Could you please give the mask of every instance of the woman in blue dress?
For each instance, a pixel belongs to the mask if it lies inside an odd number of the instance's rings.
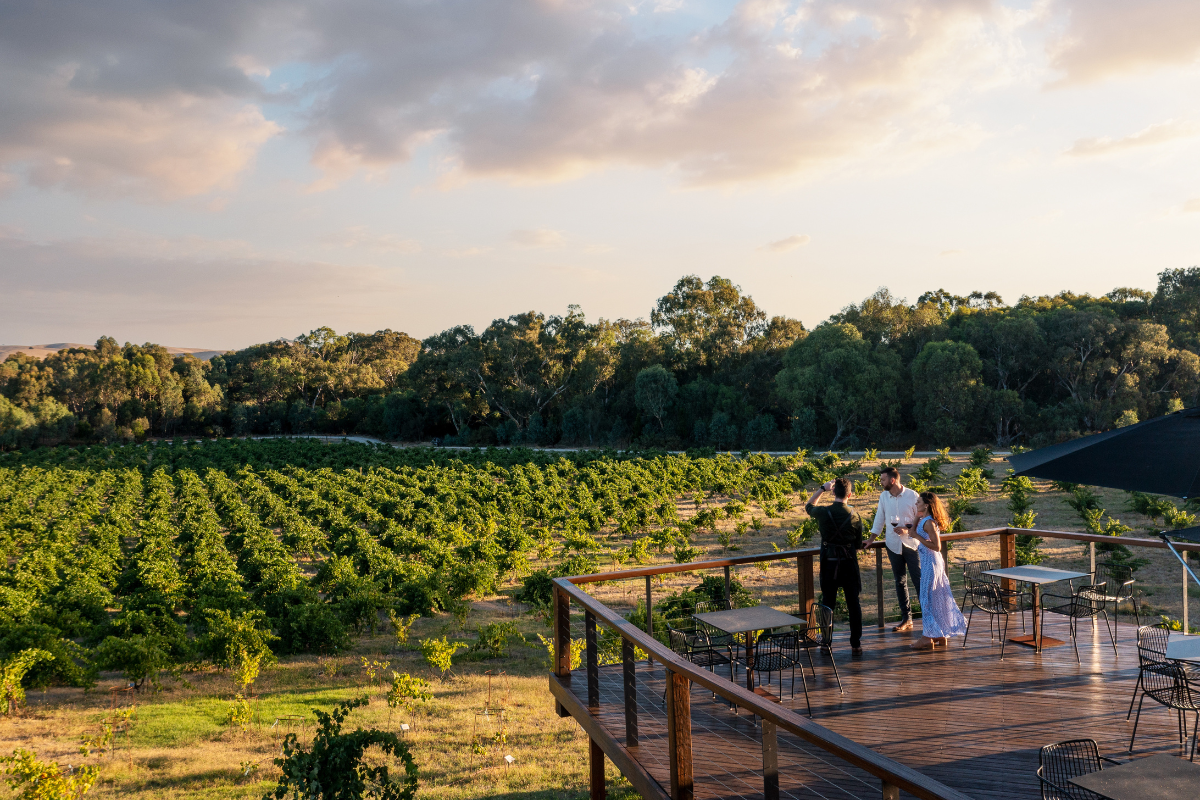
[[[936,646],[947,646],[950,637],[965,634],[966,622],[952,591],[941,552],[941,533],[951,526],[945,503],[933,492],[920,492],[916,507],[919,520],[915,526],[921,570],[920,601],[922,616],[922,639],[912,646],[917,650],[932,650]]]

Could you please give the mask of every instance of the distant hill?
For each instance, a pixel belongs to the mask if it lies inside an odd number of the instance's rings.
[[[21,352],[40,360],[61,350],[72,348],[94,349],[94,344],[62,342],[56,343],[29,345],[0,345],[0,362],[6,359],[11,352]],[[167,346],[165,350],[174,355],[190,354],[201,360],[206,361],[227,351],[198,348],[174,347]]]

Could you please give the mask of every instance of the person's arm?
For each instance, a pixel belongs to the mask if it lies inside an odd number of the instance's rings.
[[[928,540],[922,543],[929,549],[935,552],[940,552],[941,548],[940,532],[935,522],[931,529],[929,525],[932,520],[927,520],[920,529],[926,536]]]
[[[875,541],[884,530],[885,516],[882,506],[883,504],[883,494],[881,493],[878,503],[871,531],[872,536],[868,543]]]
[[[819,487],[813,495],[809,499],[805,506],[805,511],[811,516],[813,516],[813,512],[820,498],[828,488],[831,488],[828,483]]]

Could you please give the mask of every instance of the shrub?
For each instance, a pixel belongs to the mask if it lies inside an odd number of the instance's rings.
[[[266,629],[266,615],[258,609],[243,612],[235,617],[225,610],[210,609],[205,612],[207,631],[198,641],[198,648],[219,668],[229,668],[236,665],[247,656],[272,663],[275,658],[270,645],[280,639]]]
[[[523,638],[517,630],[515,622],[505,621],[481,626],[477,633],[477,641],[470,647],[470,651],[482,653],[488,658],[498,658],[507,656],[508,642],[510,638],[515,637]]]
[[[23,650],[38,649],[49,653],[53,659],[37,661],[24,676],[23,685],[29,688],[43,689],[56,684],[63,684],[75,687],[89,688],[96,683],[97,670],[83,647],[68,639],[61,638],[56,630],[46,625],[29,624],[9,628],[0,640],[0,657],[7,658]]]
[[[458,641],[448,642],[445,635],[439,639],[430,638],[422,640],[420,645],[423,656],[429,665],[440,673],[440,677],[444,678],[446,673],[452,668],[452,658],[457,651],[468,647],[467,643]]]
[[[534,606],[543,607],[551,605],[553,600],[553,577],[548,569],[539,569],[529,574],[523,579],[521,588],[514,595],[516,599]]]
[[[421,616],[417,614],[411,614],[406,617],[399,616],[394,609],[389,609],[388,614],[389,620],[393,627],[393,632],[397,646],[403,648],[407,647],[409,634],[414,622]]]
[[[352,709],[368,704],[368,699],[364,697],[339,703],[331,713],[313,709],[317,718],[318,730],[308,751],[299,747],[296,733],[289,733],[284,739],[282,756],[274,762],[283,772],[273,793],[266,795],[281,800],[288,798],[309,798],[313,800],[350,800],[369,796],[387,800],[411,800],[416,795],[418,770],[406,744],[391,732],[359,728],[347,734],[341,732],[343,722]],[[386,765],[367,762],[363,757],[368,747],[378,747],[383,753],[400,759],[405,767],[402,780],[394,780]]]
[[[700,584],[692,590],[703,598],[721,606],[725,600],[725,582],[723,576],[710,575],[702,577]],[[731,608],[741,608],[757,605],[751,594],[737,578],[731,576],[730,582]]]
[[[432,700],[432,695],[428,683],[423,679],[411,676],[407,673],[401,674],[392,671],[393,683],[386,696],[387,704],[392,708],[401,708],[411,714],[417,703],[423,703]]]
[[[5,714],[11,715],[24,705],[25,697],[23,682],[30,669],[39,662],[52,660],[53,656],[49,652],[39,649],[27,649],[16,654],[0,665],[0,706]]]
[[[328,605],[320,603],[305,603],[286,607],[284,616],[277,620],[278,647],[282,653],[305,653],[332,654],[346,649],[351,645],[350,637],[345,625]]]
[[[169,642],[161,634],[137,634],[124,638],[109,635],[96,649],[96,662],[103,668],[121,672],[138,692],[147,681],[156,686],[160,672],[174,669],[177,665],[170,652]]]
[[[17,796],[22,800],[77,800],[90,791],[99,776],[99,768],[95,766],[83,766],[64,774],[56,762],[39,762],[32,751],[19,748],[10,756],[0,756],[0,763],[4,763],[7,780],[14,792],[21,792]]]

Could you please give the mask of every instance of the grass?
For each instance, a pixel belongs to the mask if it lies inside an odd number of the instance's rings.
[[[416,621],[406,650],[397,647],[390,634],[358,639],[353,650],[334,658],[295,657],[265,669],[256,686],[259,723],[244,734],[225,720],[235,689],[231,676],[209,670],[185,675],[185,682],[164,681],[161,691],[133,697],[138,716],[127,740],[120,735],[114,754],[86,760],[104,765],[101,780],[90,796],[149,800],[153,798],[258,798],[273,787],[279,771],[271,762],[278,755],[285,725],[271,725],[282,714],[304,714],[308,723],[295,729],[303,743],[313,735],[312,708],[328,710],[339,701],[367,692],[361,658],[391,662],[387,671],[408,672],[431,681],[434,700],[416,712],[406,739],[420,768],[420,797],[453,800],[488,798],[566,799],[587,797],[587,739],[573,720],[557,718],[547,686],[548,658],[536,635],[551,633],[543,619],[516,614],[508,600],[516,585],[509,584],[497,597],[475,598],[463,630],[449,613]],[[111,702],[109,688],[119,685],[118,676],[108,675],[92,692],[61,688],[29,694],[29,707],[17,719],[0,718],[0,753],[22,746],[61,764],[83,764],[77,748],[83,735],[94,735]],[[740,516],[723,520],[693,538],[701,559],[722,556],[721,533],[728,534],[745,555],[786,547],[786,532],[805,518],[799,496],[793,498],[794,508],[773,519],[752,502]],[[489,660],[461,652],[451,673],[441,681],[425,663],[416,647],[420,639],[443,636],[472,642],[478,625],[513,619],[527,642],[512,641],[507,657]],[[1180,616],[1182,601],[1179,564],[1164,550],[1137,550],[1152,562],[1135,573],[1146,614]],[[787,610],[797,605],[794,561],[735,568],[734,573],[761,602]],[[1033,501],[1038,527],[1081,532],[1084,524],[1049,483],[1035,482],[1039,490]],[[1004,463],[997,463],[991,491],[974,501],[981,514],[964,518],[967,528],[978,529],[1007,525],[1006,500],[996,492]],[[371,688],[372,704],[351,714],[346,727],[372,726],[399,731],[403,713],[390,713],[378,689]],[[615,609],[629,610],[645,592],[643,580],[590,585],[588,590]],[[1047,539],[1042,546],[1049,567],[1087,568],[1087,547],[1074,542]],[[957,588],[962,561],[998,557],[998,540],[990,538],[955,543],[950,555],[951,574]],[[1128,536],[1146,536],[1153,523],[1124,509],[1126,493],[1100,489],[1101,505],[1134,529]],[[492,703],[506,706],[506,742],[477,746],[497,732],[496,716],[476,717],[488,699],[488,671],[492,672]],[[875,622],[874,554],[863,556],[863,605],[868,624]],[[654,598],[697,584],[697,574],[679,574],[654,579]],[[637,795],[609,763],[607,767],[609,797],[629,800]],[[604,530],[597,538],[613,549],[630,546],[632,538]],[[895,614],[894,587],[885,561],[885,606]],[[855,497],[852,504],[864,513],[873,509],[876,494]],[[737,521],[762,518],[762,529],[737,533]],[[947,485],[966,464],[961,459],[944,468]],[[691,517],[697,510],[691,499],[679,500],[680,517]],[[241,764],[258,763],[258,773],[244,776]],[[918,466],[911,462],[900,467],[906,475]],[[728,499],[713,497],[704,505],[723,504]],[[667,563],[670,555],[654,556],[652,562]],[[506,767],[502,756],[514,755],[514,765]],[[575,634],[583,637],[579,618]]]

